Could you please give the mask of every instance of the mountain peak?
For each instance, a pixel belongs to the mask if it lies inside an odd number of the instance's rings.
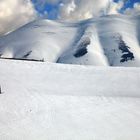
[[[75,64],[85,65],[106,66],[136,66],[134,67],[140,66],[140,56],[139,58],[140,52],[140,29],[139,25],[140,21],[139,15],[134,17],[114,15],[110,15],[112,16],[107,16],[99,18],[86,20],[83,21],[70,23],[61,21],[52,21],[44,19],[37,20],[26,25],[13,32],[10,33],[0,38],[0,54],[1,58],[8,58],[30,60],[38,60],[38,61],[42,60],[50,62],[58,63]]]

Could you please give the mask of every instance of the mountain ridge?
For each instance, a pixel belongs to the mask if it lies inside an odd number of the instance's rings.
[[[54,21],[43,19],[34,21],[25,25],[22,27],[0,38],[0,52],[1,58],[6,58],[36,60],[40,61],[41,60],[56,63],[76,64],[81,65],[107,66],[115,66],[140,67],[140,38],[139,31],[140,29],[139,25],[140,21],[140,15],[134,16],[135,17],[120,15],[112,15],[93,19],[91,19],[75,22]]]

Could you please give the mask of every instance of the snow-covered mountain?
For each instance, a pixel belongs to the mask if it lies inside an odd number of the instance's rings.
[[[140,15],[133,17],[119,15],[115,16],[116,15],[107,16],[98,18],[91,19],[73,23],[69,23],[57,21],[52,21],[44,19],[35,21],[28,24],[19,29],[0,38],[0,52],[1,58],[11,58],[26,59],[53,62],[71,64],[91,65],[98,66],[136,66],[134,67],[140,66]]]
[[[39,20],[32,22],[13,32],[7,34],[0,38],[0,125],[0,140],[140,140],[140,134],[140,67],[140,15],[134,17],[122,16],[107,16],[73,23],[59,22],[61,21]],[[40,61],[42,62],[27,61],[7,60],[5,58],[12,59],[31,60]],[[128,66],[126,67],[107,67],[109,66]],[[79,65],[65,65],[67,64],[81,64]],[[60,65],[56,63],[65,63]]]

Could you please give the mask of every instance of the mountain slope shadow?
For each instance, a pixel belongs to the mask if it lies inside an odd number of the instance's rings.
[[[120,34],[118,38],[119,43],[119,47],[118,47],[120,51],[121,49],[122,54],[120,62],[122,63],[129,60],[134,60],[134,54],[128,49],[130,49],[129,45],[128,47]]]
[[[76,51],[74,55],[76,57],[81,57],[88,53],[87,48],[87,46],[91,43],[90,38],[85,38],[87,39],[83,39],[85,40],[83,41],[78,45],[78,49]]]
[[[136,26],[136,28],[137,36],[139,45],[140,47],[140,22],[139,20]]]

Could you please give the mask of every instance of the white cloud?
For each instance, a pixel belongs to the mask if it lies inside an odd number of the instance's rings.
[[[100,15],[105,14],[107,13],[107,9],[110,4],[113,1],[111,0],[38,0],[36,3],[36,4],[38,7],[38,9],[44,8],[43,5],[47,4],[49,4],[47,3],[56,5],[59,4],[58,13],[58,17],[59,19],[72,20],[78,20],[85,19]]]
[[[47,4],[58,5],[58,9],[54,9],[50,12],[48,14],[45,10],[45,16],[54,17],[59,16],[56,18],[67,20],[81,20],[94,17],[101,15],[106,14],[109,12],[110,14],[115,12],[117,13],[118,4],[111,5],[113,4],[112,0],[37,0],[35,4],[36,7],[41,10],[44,10],[44,6]],[[37,15],[37,14],[31,1],[29,0],[0,0],[0,34],[3,34],[7,32],[17,28],[22,25],[34,19]]]
[[[140,3],[135,3],[133,8],[127,8],[125,12],[123,13],[130,15],[134,15],[140,12]]]
[[[85,19],[97,16],[103,14],[105,14],[108,6],[110,2],[110,0],[85,0],[87,1],[83,0],[69,0],[69,2],[63,4],[65,5],[61,6],[60,7],[60,13],[59,17],[62,19],[74,20],[77,19],[75,20]]]
[[[54,9],[48,13],[45,10],[44,14],[45,16],[54,17],[59,16],[56,18],[60,19],[69,20],[81,20],[107,14],[118,14],[120,10],[123,6],[126,0],[121,0],[117,3],[113,2],[113,0],[36,0],[35,7],[43,11],[44,10],[44,6],[47,4],[57,5],[59,7],[55,9]],[[0,0],[0,34],[5,33],[14,29],[32,20],[36,17],[37,17],[37,13],[35,12],[35,8],[30,0]],[[126,9],[125,14],[134,14],[139,11],[140,11],[140,3],[136,3],[133,9]]]
[[[124,5],[124,1],[121,0],[117,3],[112,1],[110,4],[110,6],[108,12],[109,16],[111,14],[119,14],[119,12]]]
[[[36,15],[35,12],[34,8],[32,4],[29,0],[0,0],[0,34],[2,34],[14,29],[30,21],[35,18]]]
[[[120,9],[123,7],[124,3],[125,0],[121,0],[117,3],[113,2],[113,0],[38,0],[36,3],[36,4],[38,7],[38,9],[44,8],[43,5],[50,3],[48,4],[58,5],[59,3],[58,13],[58,17],[59,19],[70,20],[81,20],[94,17],[101,15],[112,14],[118,14]]]

